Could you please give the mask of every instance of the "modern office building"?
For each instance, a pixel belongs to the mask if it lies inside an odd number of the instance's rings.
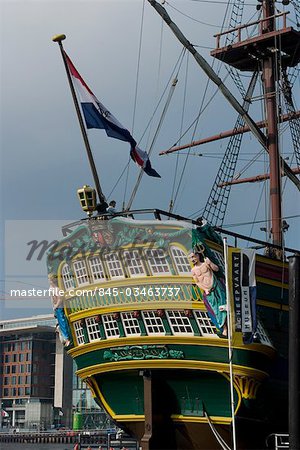
[[[4,321],[0,321],[0,397],[2,413],[0,417],[0,424],[2,428],[48,429],[54,426],[71,428],[74,414],[80,414],[82,426],[86,428],[104,428],[110,425],[106,415],[94,401],[89,391],[76,375],[72,360],[65,351],[55,330],[56,321],[51,314],[40,316]]]

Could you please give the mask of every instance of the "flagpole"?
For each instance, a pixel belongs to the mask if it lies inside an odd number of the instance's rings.
[[[88,138],[87,132],[84,124],[81,112],[74,87],[66,60],[62,42],[67,37],[63,34],[57,35],[52,38],[52,42],[57,42],[59,45],[65,68],[71,92],[77,115],[79,121],[80,127],[88,157],[94,180],[96,189],[100,203],[101,204],[105,203],[106,199],[101,188],[99,179]]]
[[[232,360],[233,356],[232,341],[232,321],[231,308],[230,293],[228,275],[228,253],[227,238],[223,238],[224,250],[225,273],[226,285],[227,312],[227,317],[228,339],[228,357],[229,361],[230,381],[230,390],[231,404],[232,426],[232,430],[233,450],[237,450],[236,441],[235,413],[234,393],[233,372],[233,367]]]

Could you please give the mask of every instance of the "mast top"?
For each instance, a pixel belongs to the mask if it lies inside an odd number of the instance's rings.
[[[269,16],[251,23],[245,24],[215,35],[216,39],[216,48],[210,52],[212,56],[242,71],[256,71],[262,58],[266,58],[275,52],[280,52],[282,67],[294,67],[300,62],[300,49],[299,45],[300,36],[300,32],[286,25],[286,20],[287,12]],[[267,24],[269,20],[273,20],[281,18],[283,23],[281,29],[268,29]],[[254,25],[258,27],[258,34],[254,37],[243,39],[243,35],[247,33],[249,29],[253,29]],[[228,45],[222,46],[222,40],[226,40],[228,36],[235,39]],[[278,41],[278,46],[273,45]]]
[[[66,35],[64,34],[57,34],[59,35],[55,35],[52,39],[53,42],[61,42],[61,41],[66,39]]]

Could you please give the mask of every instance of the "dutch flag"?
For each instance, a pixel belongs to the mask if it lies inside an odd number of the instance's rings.
[[[73,83],[80,101],[87,129],[93,128],[104,129],[109,137],[124,141],[129,142],[131,147],[130,154],[131,158],[142,168],[147,175],[160,178],[160,176],[152,167],[147,153],[139,148],[136,142],[129,132],[110,112],[96,97],[87,85],[80,75],[72,62],[66,53],[64,51],[65,58]]]

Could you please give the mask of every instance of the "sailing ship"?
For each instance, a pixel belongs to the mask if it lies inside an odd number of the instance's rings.
[[[62,293],[64,308],[60,314],[60,325],[67,335],[67,351],[76,362],[78,376],[87,383],[97,401],[120,427],[138,438],[143,449],[230,449],[233,424],[238,448],[264,448],[269,434],[287,430],[287,374],[288,268],[285,252],[296,253],[293,249],[284,248],[280,187],[282,175],[286,175],[299,187],[298,170],[292,170],[279,154],[278,121],[290,121],[297,162],[299,167],[299,114],[295,110],[291,89],[297,75],[297,65],[300,60],[300,31],[287,26],[286,13],[276,13],[273,0],[261,0],[257,9],[263,17],[246,25],[237,24],[227,31],[217,34],[217,47],[210,54],[235,70],[253,73],[249,88],[242,105],[237,101],[212,69],[176,26],[162,5],[153,0],[148,0],[240,115],[234,129],[228,132],[232,148],[237,148],[243,133],[250,130],[270,155],[270,173],[262,175],[262,179],[270,178],[270,193],[272,209],[271,231],[272,244],[250,238],[250,244],[263,247],[255,262],[257,323],[247,328],[229,322],[231,311],[236,321],[238,312],[236,304],[227,306],[228,335],[223,334],[206,299],[205,293],[192,278],[192,265],[188,256],[190,252],[200,253],[219,269],[217,275],[219,283],[228,273],[228,255],[220,234],[231,184],[236,183],[233,179],[237,151],[227,152],[201,219],[191,220],[161,209],[114,212],[106,212],[105,197],[96,176],[95,183],[100,205],[96,214],[96,191],[87,185],[78,191],[80,202],[89,217],[64,227],[62,240],[48,253],[49,278]],[[266,115],[265,122],[257,124],[248,114],[254,82],[262,74]],[[287,114],[278,115],[276,93],[280,83],[283,90]],[[235,298],[240,286],[235,285],[234,278],[227,277],[227,297]],[[63,35],[53,39],[60,44],[72,90],[71,75],[62,45]],[[86,144],[85,128],[79,105],[75,102]],[[242,38],[251,26],[256,28],[256,34],[249,38]],[[245,236],[228,233],[236,239],[247,240]],[[291,2],[296,11],[300,18],[298,2]],[[238,314],[247,317],[244,309]]]

